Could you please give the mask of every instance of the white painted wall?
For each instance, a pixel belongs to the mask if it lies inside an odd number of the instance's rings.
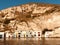
[[[47,31],[46,33],[45,31],[45,37],[51,37],[53,34],[53,32],[51,32]]]
[[[4,32],[0,32],[0,36],[1,34],[3,39],[4,37]]]
[[[29,34],[32,32],[26,31],[26,35],[28,35],[28,37],[32,37],[32,34]]]
[[[26,31],[22,31],[20,37],[24,37],[24,34],[26,38]]]
[[[33,31],[32,34],[34,37],[41,37],[42,36],[42,32],[40,31]],[[40,36],[38,36],[38,32],[40,32]],[[35,35],[37,36],[34,36]]]

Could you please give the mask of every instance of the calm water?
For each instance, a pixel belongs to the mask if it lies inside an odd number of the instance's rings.
[[[17,39],[19,38],[12,38],[14,39],[10,38],[8,39],[7,37],[7,39],[3,40],[5,39],[0,39],[0,45],[60,45],[60,38],[23,38]]]

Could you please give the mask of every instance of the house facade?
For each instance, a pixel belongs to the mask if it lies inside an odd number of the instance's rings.
[[[0,38],[4,38],[4,32],[0,32]]]
[[[0,38],[4,38],[4,33],[6,33],[6,38],[38,38],[42,37],[43,33],[42,35],[42,31],[33,31],[27,30],[29,31],[23,30],[16,30],[15,32],[11,33],[8,31],[4,32],[0,32]],[[46,31],[44,35],[44,37],[53,37],[54,32],[52,31]]]
[[[40,31],[28,31],[22,30],[24,31],[20,30],[22,31],[16,31],[13,33],[13,37],[23,38],[27,38],[36,37],[41,37],[42,36],[42,32]]]

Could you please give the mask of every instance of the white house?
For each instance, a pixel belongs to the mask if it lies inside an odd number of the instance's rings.
[[[19,38],[24,37],[22,38],[26,37],[24,38],[29,37],[27,38],[34,37],[41,37],[42,33],[41,31],[35,31],[27,30],[29,31],[23,30],[22,31],[20,30],[21,31],[17,30],[13,33],[9,33],[9,31],[6,31],[6,37],[13,37],[17,38],[15,37]]]
[[[26,37],[30,37],[28,38],[32,37],[32,32],[30,31],[26,31]]]
[[[9,31],[5,31],[7,39],[9,36]]]
[[[18,32],[20,32],[16,30],[13,35],[13,37],[18,37]]]
[[[42,36],[42,32],[40,31],[34,31],[33,33],[34,37],[41,37]]]
[[[45,37],[52,37],[53,33],[53,31],[46,31],[45,33]]]
[[[26,31],[22,31],[20,37],[26,37]]]
[[[0,32],[0,38],[4,38],[4,32]]]
[[[8,31],[5,31],[6,35],[6,38],[13,37],[13,34]]]

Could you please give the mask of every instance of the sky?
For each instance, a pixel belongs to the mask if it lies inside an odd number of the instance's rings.
[[[55,4],[60,4],[60,0],[0,0],[0,10],[7,8],[18,5],[24,4],[32,2],[44,3]]]

